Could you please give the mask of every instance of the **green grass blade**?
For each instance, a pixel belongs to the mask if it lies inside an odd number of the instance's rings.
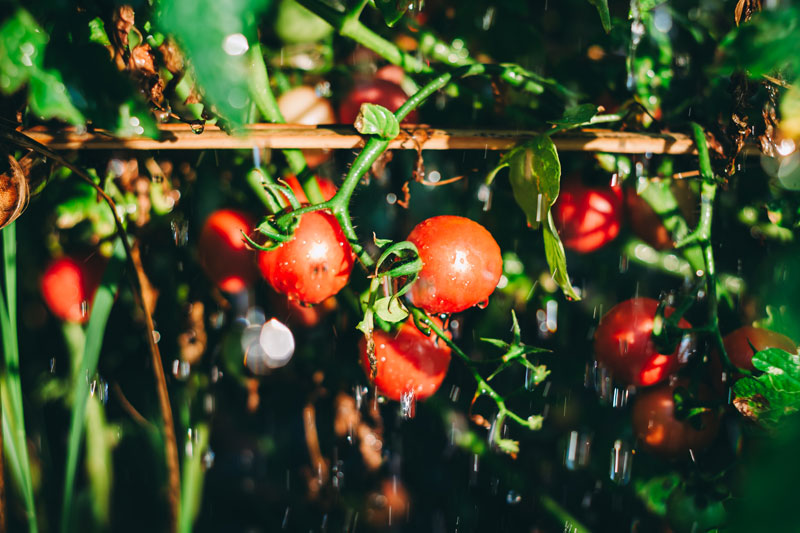
[[[19,368],[19,351],[17,331],[17,295],[16,241],[15,222],[2,230],[4,275],[5,281],[5,298],[0,300],[0,332],[2,336],[4,360],[4,369],[0,382],[2,389],[2,405],[4,446],[15,482],[23,497],[30,532],[34,533],[38,531],[36,512],[24,420],[24,415]]]
[[[113,255],[105,272],[92,304],[92,308],[87,328],[86,343],[79,371],[73,377],[73,396],[68,444],[61,524],[61,531],[66,533],[69,529],[74,501],[74,484],[83,436],[89,392],[89,384],[87,376],[93,376],[96,370],[106,325],[115,297],[125,262],[125,251],[121,239],[117,239]]]
[[[194,430],[193,439],[191,446],[191,454],[188,450],[184,457],[182,484],[183,489],[179,515],[178,528],[178,533],[190,533],[200,507],[205,472],[203,462],[203,457],[208,447],[209,433],[207,424],[198,424]]]

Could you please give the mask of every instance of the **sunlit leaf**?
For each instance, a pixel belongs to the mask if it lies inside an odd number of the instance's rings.
[[[333,31],[333,27],[324,20],[298,3],[294,0],[282,0],[278,8],[275,20],[275,30],[278,37],[286,44],[297,44],[312,43],[327,38]]]
[[[575,300],[580,300],[580,298],[571,284],[567,270],[565,251],[559,236],[553,220],[552,213],[548,212],[547,224],[544,225],[543,232],[544,244],[546,257],[553,279],[567,296]]]
[[[650,512],[662,517],[666,515],[666,502],[670,495],[680,483],[680,475],[674,472],[661,476],[655,477],[645,480],[640,479],[636,480],[634,486],[636,494],[645,505]]]
[[[379,105],[368,103],[364,103],[361,107],[360,111],[354,123],[356,130],[365,135],[376,135],[383,139],[394,139],[399,133],[399,124],[393,113],[384,107]]]
[[[552,124],[567,126],[575,126],[588,122],[597,114],[598,110],[597,106],[593,104],[582,104],[584,105],[575,106],[567,109],[561,118],[550,122]]]
[[[606,33],[609,33],[611,30],[611,21],[609,9],[608,4],[608,0],[589,0],[596,8],[600,17],[602,26]]]
[[[385,297],[377,300],[374,307],[375,311],[379,318],[387,322],[394,323],[403,321],[408,317],[409,313],[402,304],[398,298],[394,297]]]
[[[733,389],[735,395],[734,406],[747,417],[769,425],[779,422],[786,415],[800,410],[800,355],[790,354],[775,347],[755,353],[752,360],[755,368],[764,373],[756,377],[745,377],[736,382]]]
[[[84,120],[83,115],[74,106],[58,71],[52,70],[48,71],[38,71],[30,78],[29,97],[29,103],[32,111],[42,119],[56,118],[74,124],[82,124]]]
[[[525,214],[528,222],[533,228],[538,228],[541,222],[545,219],[550,208],[559,194],[561,167],[557,151],[553,141],[547,136],[542,135],[535,138],[524,145],[524,149],[516,152],[510,161],[510,180],[514,197],[517,203]]]

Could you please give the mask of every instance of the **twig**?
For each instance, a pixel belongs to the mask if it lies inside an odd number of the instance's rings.
[[[231,136],[215,126],[207,126],[202,134],[195,134],[188,125],[181,124],[159,125],[160,139],[141,137],[114,137],[101,131],[78,133],[73,127],[58,131],[42,127],[25,130],[24,134],[53,150],[185,150],[270,148],[277,149],[298,148],[343,149],[350,150],[364,146],[364,138],[350,126],[310,126],[290,124],[253,124],[244,129],[241,136]],[[581,129],[552,135],[559,151],[577,151],[640,154],[646,153],[679,155],[697,153],[692,137],[682,133],[646,133],[626,132],[598,129]],[[404,125],[398,137],[389,142],[388,149],[401,149],[416,150],[420,145],[423,150],[507,150],[538,135],[537,131],[435,128],[425,125]],[[747,153],[760,153],[755,145],[748,145]]]
[[[132,405],[123,392],[119,384],[115,382],[112,386],[115,394],[123,410],[127,412],[135,422],[142,426],[152,430],[156,429],[154,425],[138,412],[138,410]]]

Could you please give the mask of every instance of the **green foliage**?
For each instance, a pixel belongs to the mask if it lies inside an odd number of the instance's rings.
[[[393,139],[399,134],[399,124],[394,114],[386,108],[379,105],[368,103],[363,103],[356,119],[354,125],[358,132],[365,135],[375,135],[382,139],[388,140]]]
[[[604,30],[608,34],[611,30],[611,19],[608,4],[608,0],[589,0],[596,8],[600,17],[601,22]]]
[[[275,22],[275,31],[279,38],[286,44],[297,44],[317,42],[330,36],[333,31],[333,27],[321,18],[293,0],[282,0],[279,5]]]
[[[781,421],[786,415],[796,412],[800,407],[800,355],[791,354],[779,349],[772,348],[755,353],[752,360],[754,367],[764,373],[754,377],[745,377],[736,382],[733,389],[735,396],[734,405],[746,416],[766,425],[773,425]]]
[[[409,2],[405,0],[374,0],[375,5],[381,13],[387,26],[392,27],[401,19],[408,9]]]
[[[670,495],[679,485],[681,481],[680,477],[677,473],[673,472],[664,475],[646,479],[636,479],[634,486],[636,493],[640,500],[644,503],[648,510],[660,516],[665,516],[667,511],[667,501]]]

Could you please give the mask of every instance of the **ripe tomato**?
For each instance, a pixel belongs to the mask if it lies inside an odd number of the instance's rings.
[[[753,355],[757,352],[770,348],[777,348],[792,353],[797,353],[797,345],[789,338],[779,333],[762,328],[750,326],[743,326],[726,335],[723,339],[725,350],[732,363],[737,367],[750,371],[756,370],[752,362]],[[726,376],[723,381],[723,367],[718,351],[714,350],[710,356],[709,363],[714,386],[720,391],[724,390],[724,383],[732,383],[741,376],[738,372],[732,376]]]
[[[432,333],[430,338],[417,329],[411,319],[401,325],[399,331],[394,335],[376,329],[374,333],[375,353],[377,360],[377,372],[375,383],[380,393],[393,400],[399,401],[404,394],[412,392],[416,400],[422,400],[431,396],[437,391],[443,381],[449,367],[451,349]],[[366,348],[366,341],[363,337],[360,342],[361,363],[369,377],[370,366]]]
[[[616,238],[620,230],[622,218],[621,200],[618,192],[610,188],[592,188],[584,186],[577,180],[567,180],[562,186],[559,196],[553,207],[554,219],[565,247],[581,253],[587,253],[597,250]]]
[[[679,386],[687,387],[686,381],[680,380],[673,384],[666,384],[640,392],[636,397],[632,411],[632,423],[634,432],[646,450],[656,454],[668,457],[678,457],[684,455],[690,450],[699,451],[708,447],[715,439],[719,426],[719,419],[716,413],[708,412],[701,413],[701,429],[696,429],[688,419],[680,420],[675,417],[674,391]],[[708,400],[711,396],[710,390],[702,385],[698,390],[700,400]]]
[[[90,314],[91,303],[100,284],[106,261],[102,256],[94,255],[85,260],[72,257],[61,257],[50,262],[43,274],[40,284],[41,293],[46,304],[53,314],[63,321],[83,323],[88,321]]]
[[[375,78],[385,80],[394,83],[399,86],[402,84],[405,79],[406,74],[403,68],[397,65],[390,64],[382,67],[375,73]]]
[[[278,106],[286,122],[290,124],[315,125],[333,124],[336,120],[333,108],[329,100],[318,95],[312,86],[300,86],[283,93],[277,100]],[[309,166],[315,168],[327,160],[331,154],[330,150],[316,149],[304,149],[303,153]]]
[[[489,232],[479,224],[467,218],[456,216],[436,216],[423,221],[412,230],[407,239],[418,248],[423,267],[410,292],[413,303],[431,313],[455,313],[488,300],[498,283],[502,273],[502,258],[499,246]]]
[[[309,202],[308,198],[297,177],[293,175],[290,175],[284,179],[289,185],[298,201],[302,204],[308,204]],[[323,197],[326,201],[330,199],[336,194],[337,190],[336,186],[329,179],[324,179],[316,178],[318,184],[320,188]]]
[[[594,350],[597,361],[606,367],[618,382],[640,386],[650,386],[664,380],[686,362],[692,348],[691,337],[685,336],[671,355],[657,353],[652,337],[653,324],[658,304],[656,300],[648,298],[636,298],[619,303],[603,316],[596,331],[594,341]],[[678,324],[682,328],[692,327],[687,320],[681,319]],[[665,311],[666,316],[671,315],[674,309],[668,307]]]
[[[276,249],[268,252],[258,252],[258,264],[263,276],[276,291],[286,295],[291,299],[310,304],[316,304],[337,293],[346,285],[354,262],[352,250],[348,241],[333,214],[321,211],[315,211],[302,215],[294,236],[289,242],[283,243]]]
[[[250,233],[255,225],[254,219],[248,214],[240,211],[229,209],[222,209],[212,213],[205,222],[201,231],[198,244],[198,250],[201,263],[207,275],[221,290],[231,293],[239,292],[246,288],[255,278],[255,271],[252,252],[246,247],[246,243],[241,232]]]
[[[344,124],[352,124],[355,120],[363,103],[370,103],[381,105],[394,113],[409,97],[398,84],[382,79],[375,79],[366,83],[358,84],[352,89],[341,103],[339,109],[339,121]],[[418,122],[418,115],[415,109],[402,122],[414,123]]]

